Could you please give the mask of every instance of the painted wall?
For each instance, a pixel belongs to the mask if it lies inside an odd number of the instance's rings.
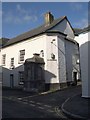
[[[84,33],[83,35],[83,33],[78,36],[75,37],[75,40],[79,43],[80,51],[80,58],[81,68],[81,72],[82,86],[82,97],[90,97],[90,82],[89,77],[90,79],[89,70],[89,61],[88,61],[90,56],[89,52],[90,44],[90,39],[89,41],[90,36],[90,32],[88,33]]]
[[[80,68],[78,67],[80,67],[78,63],[77,65],[77,60],[79,57],[78,45],[74,43],[67,40],[66,40],[65,44],[66,48],[65,46],[66,52],[65,56],[66,54],[66,61],[67,59],[66,64],[67,74],[66,72],[67,76],[67,80],[68,82],[72,80],[73,80],[73,72],[77,72],[78,73],[77,76],[78,74],[78,79],[80,79]],[[76,55],[77,55],[77,56],[76,57]]]
[[[12,45],[13,46],[9,46],[7,47],[2,49],[1,53],[1,57],[3,54],[6,54],[6,65],[4,66],[2,66],[3,76],[3,81],[4,79],[3,84],[3,85],[8,86],[10,86],[10,74],[14,74],[14,86],[18,86],[18,81],[19,83],[18,78],[19,80],[18,76],[18,72],[20,71],[24,71],[24,67],[22,62],[20,65],[19,60],[19,51],[25,49],[25,59],[30,58],[33,56],[33,53],[40,53],[41,50],[44,50],[44,59],[46,62],[46,43],[45,45],[46,41],[45,43],[46,39],[46,36],[44,35],[37,37],[33,39],[29,39],[26,41]],[[14,63],[15,69],[11,70],[10,68],[10,64],[11,58],[13,58],[14,56]],[[2,65],[2,61],[0,61],[0,65]]]
[[[56,46],[57,46],[57,36],[50,36],[52,35],[46,37],[47,40],[46,41],[46,56],[47,60],[46,65],[46,70],[49,70],[47,71],[46,72],[46,76],[45,74],[46,78],[46,83],[59,83],[58,72],[58,60],[57,62],[58,58],[58,50]],[[53,59],[51,58],[51,54],[54,54],[55,55],[55,59]],[[53,40],[54,44],[52,42]]]
[[[27,41],[23,41],[19,43],[12,45],[2,49],[0,55],[1,53],[1,58],[3,54],[6,54],[6,64],[7,65],[3,66],[3,82],[5,86],[10,86],[10,74],[14,74],[14,85],[17,86],[18,86],[18,72],[20,71],[24,71],[24,67],[22,62],[22,64],[19,63],[19,51],[25,49],[25,59],[33,57],[33,53],[39,53],[40,55],[40,51],[43,50],[44,52],[45,70],[45,82],[48,83],[61,83],[66,82],[66,70],[68,70],[68,76],[68,77],[70,81],[73,79],[69,78],[70,77],[72,77],[72,75],[73,74],[69,73],[72,68],[71,54],[72,48],[74,47],[71,42],[66,42],[66,40],[60,36],[58,38],[58,34],[45,35],[46,34],[30,39],[25,40]],[[69,37],[73,39],[74,37],[73,31],[72,30],[67,20],[65,20],[52,29],[52,30],[58,30],[63,33],[67,34]],[[14,61],[15,69],[11,70],[10,67],[10,62],[12,57],[14,57]],[[55,54],[55,58],[53,59],[51,58],[53,53],[54,56]],[[0,61],[0,65],[2,65],[2,61]],[[66,64],[69,64],[67,67]],[[70,55],[68,58],[69,53]],[[67,59],[69,60],[66,60]]]
[[[40,51],[43,50],[44,52],[45,69],[45,82],[48,83],[59,83],[58,70],[58,61],[57,63],[58,55],[58,50],[56,46],[55,46],[51,43],[54,38],[56,40],[55,43],[57,46],[57,36],[51,36],[44,35],[31,39],[29,39],[26,41],[19,43],[13,45],[2,49],[1,53],[1,57],[4,54],[6,54],[6,65],[4,66],[2,66],[3,76],[3,86],[9,86],[10,88],[10,74],[14,74],[14,86],[19,86],[19,79],[18,72],[20,71],[24,71],[24,67],[22,62],[20,65],[19,60],[19,51],[25,49],[25,59],[33,57],[33,53],[39,53],[40,55]],[[14,63],[15,69],[11,70],[10,68],[10,64],[11,58],[13,58],[14,56]],[[55,54],[55,60],[53,60],[51,59],[51,55],[52,53]],[[0,61],[1,66],[2,65],[2,61]]]
[[[65,42],[63,37],[61,36],[59,36],[58,39],[58,65],[59,79],[60,84],[61,83],[65,83],[66,81],[66,59],[65,52],[66,54],[65,47]]]

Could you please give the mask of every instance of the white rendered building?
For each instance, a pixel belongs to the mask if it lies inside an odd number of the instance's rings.
[[[89,62],[90,55],[89,51],[90,47],[90,24],[89,26],[81,30],[80,29],[77,33],[77,37],[76,35],[75,40],[79,43],[80,51],[80,57],[81,71],[82,86],[82,97],[88,97],[86,98],[90,97],[90,82],[89,77],[90,79],[89,71],[90,67]]]
[[[22,34],[12,39],[11,39],[6,43],[5,43],[1,49],[0,56],[0,64],[2,67],[2,72],[3,86],[14,87],[21,87],[23,82],[24,77],[23,76],[24,69],[24,65],[23,65],[26,59],[29,58],[33,57],[33,54],[36,53],[41,55],[39,56],[43,58],[45,63],[44,68],[45,72],[44,73],[45,84],[46,88],[49,84],[51,90],[52,89],[58,89],[62,88],[74,80],[75,75],[78,80],[80,78],[80,74],[79,65],[77,62],[79,54],[79,48],[78,44],[74,39],[74,33],[73,29],[66,16],[64,16],[58,19],[54,20],[54,19],[53,15],[49,12],[45,14],[45,24],[35,29]],[[77,77],[78,75],[78,79]]]

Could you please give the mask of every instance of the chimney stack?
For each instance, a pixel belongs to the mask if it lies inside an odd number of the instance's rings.
[[[54,16],[49,12],[47,12],[44,16],[45,20],[45,24],[48,25],[52,23],[54,19]]]

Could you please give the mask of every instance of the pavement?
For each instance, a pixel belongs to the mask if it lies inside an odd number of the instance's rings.
[[[84,98],[80,95],[82,94],[77,94],[79,95],[75,95],[65,100],[65,102],[63,103],[61,108],[64,114],[68,116],[69,118],[76,119],[81,119],[90,120],[90,98]]]

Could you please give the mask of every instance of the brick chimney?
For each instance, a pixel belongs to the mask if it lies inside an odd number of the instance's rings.
[[[45,13],[44,17],[45,21],[45,24],[48,25],[52,23],[54,19],[54,17],[50,12],[46,12],[48,13]]]

